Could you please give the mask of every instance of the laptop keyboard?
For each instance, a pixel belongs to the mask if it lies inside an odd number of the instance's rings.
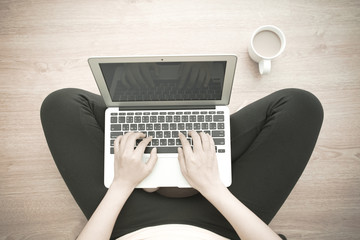
[[[192,138],[187,134],[192,130],[199,132],[203,132],[207,133],[213,137],[217,154],[218,153],[225,153],[225,141],[224,118],[224,111],[206,110],[201,110],[197,111],[147,111],[143,112],[131,111],[123,111],[115,113],[111,113],[110,122],[111,137],[110,144],[110,153],[114,155],[114,142],[117,137],[121,135],[125,135],[128,132],[142,132],[147,136],[153,136],[152,140],[146,148],[144,153],[150,153],[151,149],[156,147],[158,153],[177,153],[177,148],[181,146],[181,143],[179,137],[179,132],[185,135],[191,146],[192,146]],[[140,138],[135,145],[137,145],[141,140]]]

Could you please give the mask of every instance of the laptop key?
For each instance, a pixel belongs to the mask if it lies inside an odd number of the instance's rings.
[[[152,146],[155,146],[153,147],[158,146],[159,146],[159,139],[152,139],[152,140],[151,144],[152,142]],[[145,148],[148,149],[148,148],[149,147]],[[150,153],[150,152],[149,151],[149,153]]]
[[[201,126],[203,130],[207,130],[209,128],[209,124],[207,123],[202,123]]]
[[[170,138],[171,136],[171,132],[169,131],[164,131],[164,138]]]
[[[225,139],[223,138],[213,138],[214,140],[215,145],[225,145]]]
[[[182,116],[181,121],[184,122],[188,122],[188,116]]]
[[[179,132],[177,131],[172,131],[172,138],[176,139],[177,138],[179,137]]]
[[[178,130],[185,130],[185,126],[184,123],[178,123]]]
[[[116,123],[117,121],[117,117],[111,117],[111,123]]]
[[[121,123],[125,123],[125,117],[119,117],[118,121],[119,120],[118,122]]]
[[[155,147],[157,148],[157,152],[158,154],[161,153],[178,153],[178,147]],[[153,147],[146,147],[145,152],[146,153],[150,153],[154,146],[153,144]]]
[[[158,116],[158,122],[160,123],[165,122],[165,117],[163,116]]]
[[[157,121],[157,116],[151,116],[150,119],[151,124],[152,123],[156,123]]]
[[[134,119],[134,123],[141,123],[141,116],[135,116]]]
[[[162,126],[162,130],[169,130],[169,124],[167,123],[163,123]]]
[[[170,146],[175,145],[175,139],[168,139],[168,145]]]
[[[191,115],[190,118],[190,122],[196,122],[196,116],[195,115]]]
[[[167,122],[170,123],[168,122],[173,122],[173,117],[171,116],[166,116],[166,122]]]
[[[133,123],[133,116],[127,116],[126,118],[126,122],[129,123]]]
[[[224,115],[214,115],[214,119],[213,117],[214,122],[223,122],[224,120]]]
[[[167,139],[160,139],[160,145],[162,146],[166,146],[167,144]]]
[[[212,132],[211,136],[214,137],[224,137],[225,135],[225,131],[212,131]]]
[[[111,124],[111,128],[110,126],[111,130],[112,131],[121,131],[121,124]]]

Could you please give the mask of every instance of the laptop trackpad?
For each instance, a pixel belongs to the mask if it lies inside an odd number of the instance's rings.
[[[146,188],[167,187],[192,187],[188,183],[183,176],[181,172],[180,167],[178,160],[177,155],[162,154],[158,154],[158,159],[156,164],[153,170],[148,177],[143,180],[136,188]],[[146,162],[150,155],[148,154],[144,154],[143,159]]]

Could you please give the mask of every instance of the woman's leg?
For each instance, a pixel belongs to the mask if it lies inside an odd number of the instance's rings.
[[[302,173],[313,151],[323,120],[323,109],[317,98],[309,92],[297,89],[286,89],[274,93],[249,105],[231,116],[231,125],[233,182],[229,189],[241,201],[246,205],[266,223],[270,222],[285,201]]]
[[[104,144],[104,112],[106,107],[101,96],[96,95],[79,89],[63,89],[50,94],[44,101],[41,110],[41,120],[50,151],[59,170],[71,193],[87,218],[89,219],[106,192],[103,182],[104,177],[103,175],[104,169],[103,162],[104,156],[103,152]]]

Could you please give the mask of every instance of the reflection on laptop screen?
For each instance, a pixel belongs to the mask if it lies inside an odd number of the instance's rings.
[[[200,100],[221,100],[226,66],[226,61],[221,61],[211,62],[208,61],[204,62],[174,62],[142,63],[101,63],[100,67],[113,102],[140,101],[177,101]]]

